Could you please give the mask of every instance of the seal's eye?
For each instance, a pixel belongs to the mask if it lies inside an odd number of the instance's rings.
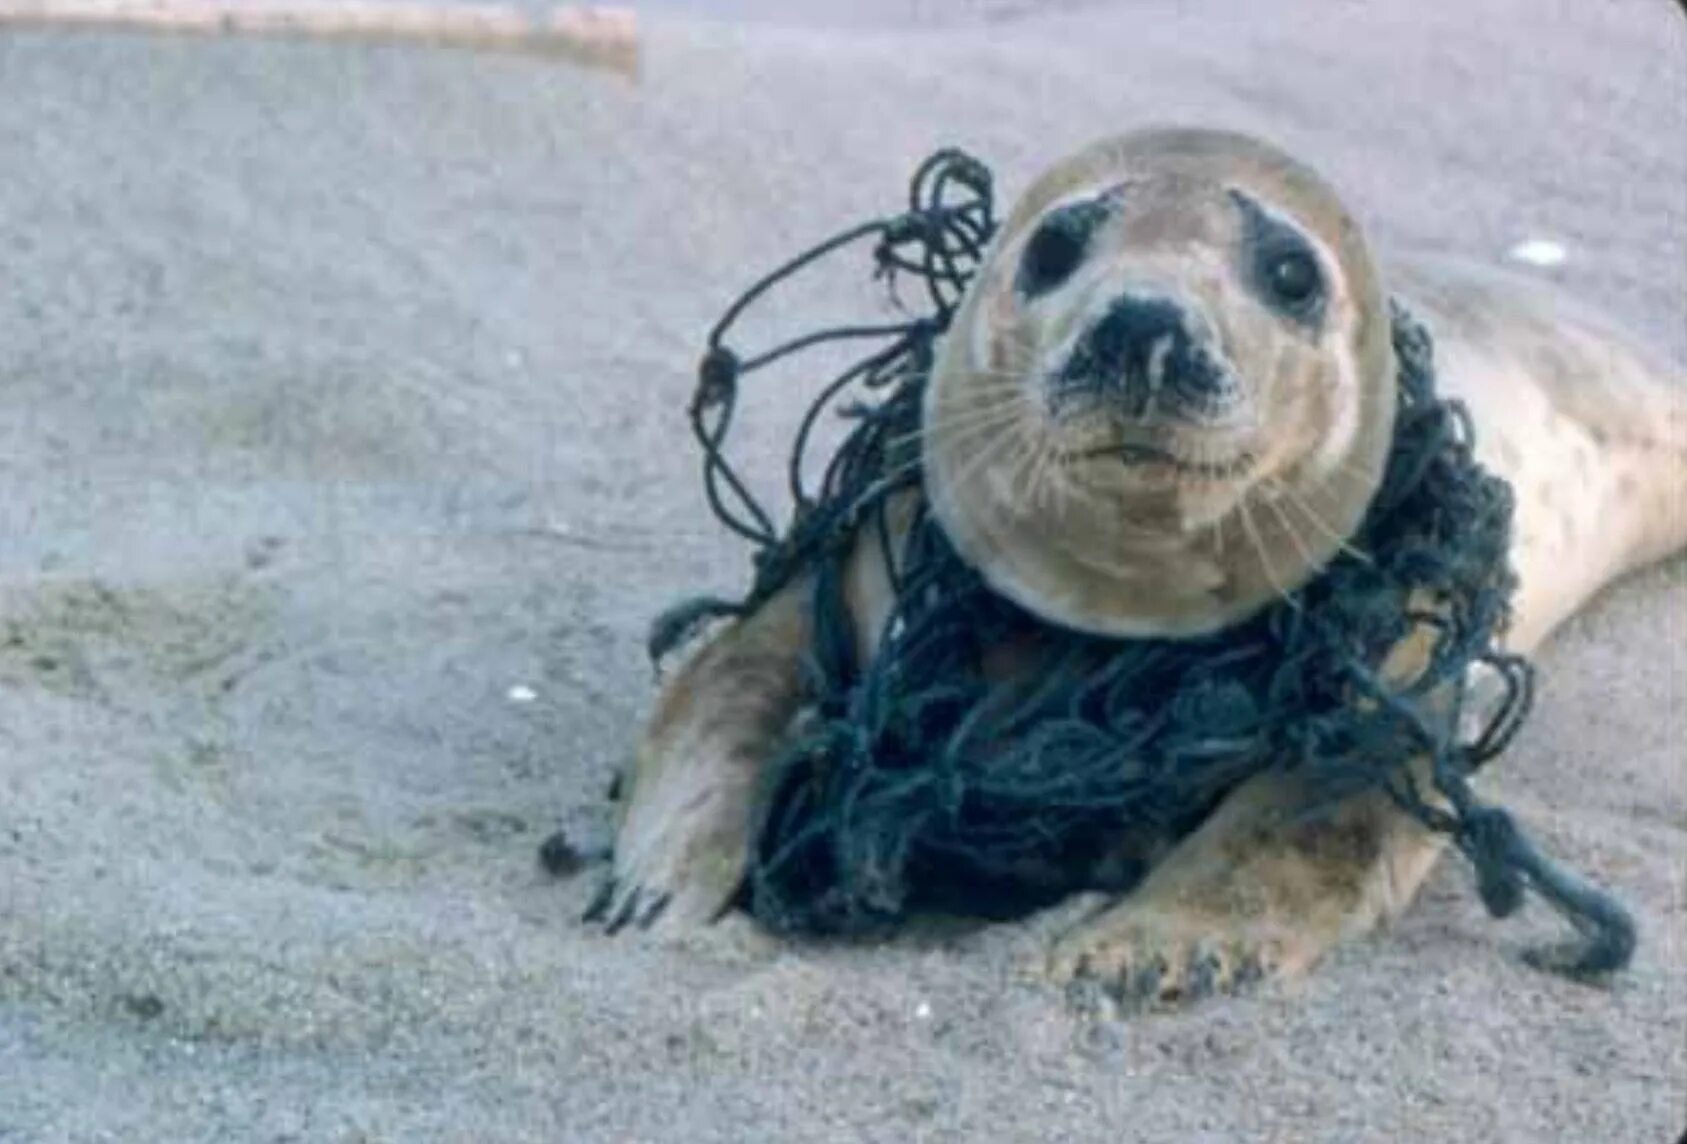
[[[1322,284],[1317,264],[1309,253],[1299,250],[1292,250],[1275,255],[1265,267],[1264,278],[1273,296],[1282,303],[1293,309],[1300,309],[1314,302],[1321,292]]]
[[[1242,214],[1244,241],[1242,259],[1249,271],[1255,289],[1269,305],[1300,324],[1314,328],[1321,318],[1325,293],[1325,285],[1319,263],[1308,240],[1295,225],[1267,211],[1245,193],[1232,189],[1230,195]]]
[[[1101,203],[1079,203],[1063,207],[1049,214],[1039,225],[1026,245],[1019,268],[1017,286],[1026,297],[1034,297],[1054,289],[1069,279],[1082,262],[1094,232],[1106,218],[1107,210]]]

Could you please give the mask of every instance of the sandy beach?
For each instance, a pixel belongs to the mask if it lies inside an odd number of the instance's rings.
[[[990,162],[1008,199],[1043,165],[1098,135],[1160,121],[1229,125],[1278,140],[1340,187],[1381,248],[1451,251],[1496,264],[1529,238],[1562,244],[1563,264],[1536,269],[1683,364],[1687,353],[1687,20],[1669,0],[926,2],[871,0],[840,14],[760,0],[645,5],[639,80],[538,58],[383,46],[0,32],[0,1141],[896,1141],[1673,1142],[1687,1123],[1687,567],[1680,557],[1609,590],[1541,654],[1541,705],[1489,787],[1553,853],[1621,895],[1644,930],[1633,968],[1603,989],[1533,971],[1520,956],[1563,924],[1538,904],[1503,924],[1485,916],[1462,863],[1446,862],[1393,930],[1343,948],[1306,982],[1173,1015],[1086,1024],[1024,970],[1054,923],[923,927],[883,943],[781,944],[737,918],[677,948],[580,926],[596,871],[559,881],[538,870],[535,847],[559,826],[586,849],[608,844],[606,786],[652,698],[645,625],[677,595],[742,588],[746,554],[707,516],[683,412],[705,331],[735,294],[767,267],[856,219],[897,208],[918,160],[953,143]],[[878,304],[862,272],[790,302],[781,317],[796,331]],[[750,440],[775,477],[782,432],[805,389],[771,386]]]

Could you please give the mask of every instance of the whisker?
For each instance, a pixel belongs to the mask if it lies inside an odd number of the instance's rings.
[[[1027,380],[1027,369],[1000,369],[992,367],[971,367],[965,371],[970,379],[983,379],[996,383],[1009,383],[1022,386]]]
[[[1036,471],[1033,482],[1033,505],[1040,505],[1046,500],[1051,509],[1055,508],[1057,501],[1054,483],[1051,478],[1054,468],[1054,454],[1046,433],[1039,433]]]
[[[1284,511],[1276,498],[1264,498],[1264,504],[1273,514],[1309,569],[1315,570],[1323,563],[1315,558],[1301,535],[1294,527],[1292,522]]]
[[[1238,505],[1241,515],[1241,522],[1258,558],[1265,577],[1280,599],[1298,610],[1301,605],[1283,587],[1268,556],[1265,545],[1252,518],[1248,502],[1245,497]]]
[[[1014,432],[1020,427],[1018,418],[1012,416],[993,421],[982,422],[937,435],[910,434],[902,437],[893,443],[892,448],[899,450],[913,446],[924,456],[927,447],[940,447],[951,454],[964,452],[997,434]]]
[[[989,463],[999,465],[999,470],[1008,487],[1008,494],[1015,503],[1021,503],[1024,495],[1021,490],[1028,462],[1033,454],[1033,449],[1025,434],[1021,433],[1011,436],[1004,456],[997,456]],[[968,483],[987,466],[980,457],[957,474],[954,483],[958,486]],[[980,453],[987,456],[992,446],[986,446]]]
[[[924,425],[888,439],[888,444],[899,446],[920,440],[947,441],[952,434],[957,434],[983,426],[1006,424],[1020,417],[1024,411],[1015,403],[1005,402],[992,407],[965,411],[959,415],[945,419],[934,425]]]
[[[1071,508],[1079,495],[1070,477],[1067,468],[1062,462],[1058,450],[1050,449],[1047,470],[1047,482],[1051,492],[1052,507],[1057,520],[1063,522],[1070,516]]]
[[[954,483],[958,486],[968,483],[978,471],[998,458],[997,456],[1003,449],[1017,444],[1020,433],[1005,432],[986,442],[954,475]]]
[[[1363,488],[1371,489],[1380,485],[1382,478],[1382,474],[1369,472],[1361,468],[1354,462],[1350,460],[1343,460],[1335,463],[1329,471],[1329,475],[1339,475],[1355,482]]]
[[[966,434],[982,426],[1001,425],[1016,420],[1020,415],[1018,410],[1005,406],[998,409],[974,412],[964,417],[949,419],[935,425],[924,425],[888,438],[888,444],[899,445],[922,440],[935,442],[952,440],[958,435]]]
[[[1002,393],[959,408],[944,408],[941,413],[941,419],[937,424],[938,429],[944,424],[979,416],[1005,409],[1021,409],[1025,407],[1025,403],[1017,393]]]
[[[1036,490],[1036,474],[1041,453],[1040,435],[1035,433],[1027,433],[1023,435],[1024,447],[1019,463],[1016,467],[1013,488],[1016,504],[1027,505],[1033,504]]]
[[[1337,545],[1338,549],[1365,563],[1374,565],[1374,560],[1369,554],[1351,543],[1349,538],[1343,537],[1316,512],[1308,501],[1295,490],[1273,478],[1273,491],[1278,492],[1293,507],[1302,513],[1311,524]]]
[[[1009,483],[1014,505],[1029,505],[1034,490],[1033,484],[1037,453],[1035,445],[1026,439],[1015,453]]]

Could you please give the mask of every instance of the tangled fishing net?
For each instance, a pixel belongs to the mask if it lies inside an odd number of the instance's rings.
[[[746,614],[804,572],[812,572],[811,704],[766,772],[750,851],[748,906],[764,922],[782,930],[849,932],[888,926],[917,908],[1010,916],[1082,889],[1125,890],[1143,871],[1121,839],[1176,839],[1193,829],[1226,793],[1251,776],[1278,767],[1299,774],[1310,794],[1309,815],[1359,791],[1382,790],[1429,828],[1446,833],[1473,864],[1482,901],[1495,917],[1513,913],[1531,887],[1573,922],[1585,939],[1537,959],[1578,976],[1622,967],[1636,943],[1632,921],[1616,901],[1547,861],[1504,810],[1479,802],[1470,784],[1477,767],[1504,749],[1528,712],[1533,688],[1529,664],[1496,648],[1515,581],[1507,561],[1513,503],[1509,487],[1476,464],[1466,412],[1436,397],[1430,337],[1399,305],[1392,312],[1400,408],[1385,474],[1358,532],[1313,580],[1249,620],[1205,638],[1107,639],[1049,625],[992,592],[922,510],[901,545],[881,544],[896,601],[871,659],[859,655],[841,581],[856,531],[877,528],[888,540],[887,502],[922,479],[900,444],[916,437],[934,351],[997,227],[990,174],[978,161],[952,149],[932,156],[915,172],[906,211],[851,228],[786,264],[748,289],[712,331],[689,416],[704,453],[704,484],[715,515],[754,546],[755,581],[744,600],[687,600],[656,622],[650,648],[657,660],[711,617]],[[870,238],[878,276],[917,279],[928,311],[891,324],[846,326],[809,333],[752,357],[739,357],[724,340],[749,305],[818,259]],[[875,347],[824,387],[801,421],[789,461],[792,520],[781,530],[727,458],[725,448],[746,375],[825,342],[871,342]],[[1005,683],[984,677],[983,653],[1010,640],[1036,648],[1036,667]],[[815,488],[806,486],[814,430],[828,409],[851,422]],[[1387,654],[1414,632],[1428,634],[1428,663],[1409,680],[1384,677]],[[1405,764],[1428,758],[1434,791],[1421,790]]]

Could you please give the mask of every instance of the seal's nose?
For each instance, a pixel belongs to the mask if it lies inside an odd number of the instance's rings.
[[[1087,338],[1088,348],[1105,373],[1144,372],[1149,368],[1154,358],[1184,352],[1188,339],[1181,308],[1168,300],[1152,298],[1144,299],[1128,296],[1116,301],[1103,318],[1091,328]]]
[[[1187,312],[1178,303],[1162,297],[1127,295],[1118,298],[1078,341],[1059,377],[1056,396],[1085,394],[1121,400],[1128,415],[1141,416],[1158,407],[1181,412],[1210,411],[1229,402],[1231,386],[1226,372],[1218,368],[1191,333]]]

